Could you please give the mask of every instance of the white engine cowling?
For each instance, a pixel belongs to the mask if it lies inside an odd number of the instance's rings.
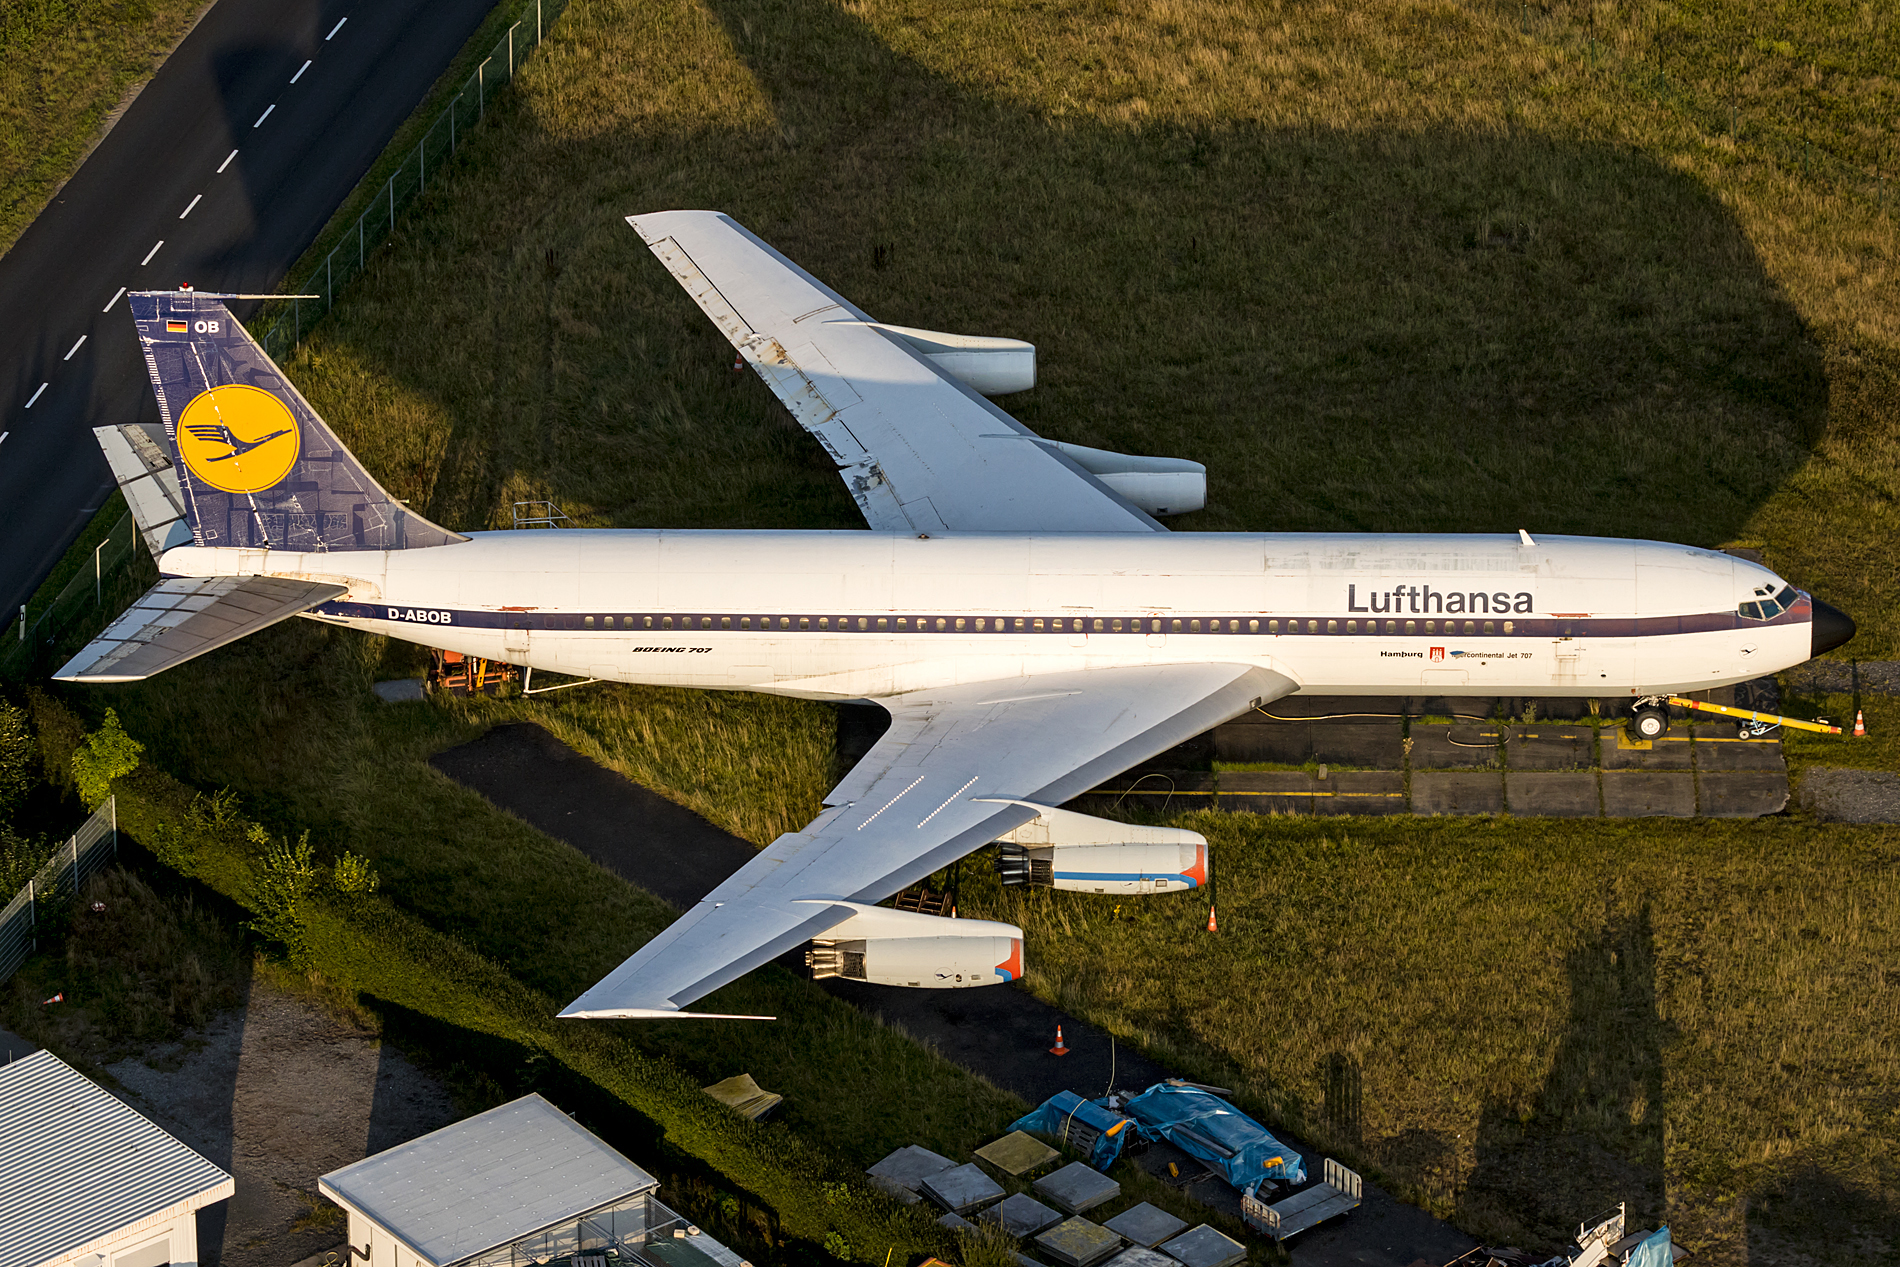
[[[1139,509],[1156,516],[1190,513],[1204,508],[1206,500],[1206,466],[1188,459],[1134,456],[1055,441],[1043,441],[1063,453]]]
[[[852,903],[837,903],[851,907],[857,913],[814,940],[805,960],[815,979],[835,977],[876,984],[924,988],[965,988],[1016,981],[1022,977],[1022,931],[1015,926],[995,921],[954,919]]]
[[[961,335],[873,322],[873,327],[896,336],[943,371],[984,395],[993,397],[1028,390],[1036,383],[1036,349],[1032,343],[1003,337]]]
[[[999,839],[998,869],[1004,885],[1037,885],[1072,891],[1128,895],[1181,891],[1206,886],[1211,877],[1211,852],[1204,836],[1188,830],[1118,823],[1060,809],[1037,807],[1041,816]]]

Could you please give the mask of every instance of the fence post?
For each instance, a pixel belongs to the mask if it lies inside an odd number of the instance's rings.
[[[29,928],[34,930],[35,935],[32,939],[32,951],[37,952],[37,939],[36,882],[34,878],[29,878],[27,886],[28,905],[27,912]]]
[[[100,554],[106,542],[102,541],[95,549],[95,577],[96,605],[102,605],[103,601],[102,592],[102,576]]]
[[[514,36],[515,30],[519,25],[519,21],[509,27],[508,36],[508,56],[509,78],[511,82],[514,71]]]
[[[537,18],[536,35],[536,44],[540,43],[543,37],[542,32],[542,0],[536,0],[536,14]]]
[[[69,846],[71,854],[72,888],[76,900],[79,893],[80,880],[78,862],[78,851],[77,832],[69,840]]]
[[[388,183],[389,223],[389,235],[393,236],[395,213],[394,182],[400,170],[400,164],[397,173],[393,173]]]
[[[488,59],[484,59],[484,63],[478,64],[477,76],[478,80],[478,122],[485,118],[485,66]]]
[[[116,809],[116,794],[109,797],[108,804],[110,811],[110,820],[112,836],[112,849],[116,858],[117,836]]]

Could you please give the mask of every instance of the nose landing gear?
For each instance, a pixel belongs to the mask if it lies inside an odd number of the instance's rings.
[[[1633,701],[1629,729],[1631,738],[1636,741],[1647,742],[1662,738],[1669,730],[1670,722],[1667,706],[1667,696],[1649,696]]]

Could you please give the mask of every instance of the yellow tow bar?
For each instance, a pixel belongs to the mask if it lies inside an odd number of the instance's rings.
[[[1678,697],[1668,697],[1669,704],[1692,709],[1711,712],[1734,718],[1763,724],[1784,726],[1818,733],[1837,734],[1843,733],[1841,728],[1808,721],[1724,706]]]

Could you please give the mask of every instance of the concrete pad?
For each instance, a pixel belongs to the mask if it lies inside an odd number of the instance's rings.
[[[1312,759],[1319,762],[1385,769],[1399,769],[1403,760],[1403,736],[1399,717],[1389,719],[1348,719],[1315,723],[1312,738]]]
[[[1152,1248],[1177,1235],[1188,1226],[1184,1221],[1148,1203],[1143,1202],[1106,1221],[1104,1226],[1137,1246]]]
[[[1521,772],[1514,769],[1506,774],[1506,788],[1510,813],[1521,816],[1594,817],[1601,813],[1597,782],[1598,776],[1595,770]]]
[[[1245,1247],[1205,1223],[1160,1246],[1161,1250],[1187,1267],[1229,1267],[1245,1260],[1246,1253]]]
[[[1316,779],[1312,786],[1317,794],[1313,801],[1313,812],[1323,815],[1379,815],[1408,813],[1402,772],[1395,769],[1387,771],[1329,771],[1326,779]]]
[[[1018,1177],[1058,1159],[1060,1155],[1059,1151],[1023,1131],[1013,1131],[1008,1134],[976,1150],[975,1157],[1007,1175]]]
[[[1693,817],[1696,812],[1694,777],[1687,773],[1622,770],[1605,770],[1600,778],[1604,816],[1626,818],[1656,816]]]
[[[1015,1194],[983,1212],[979,1217],[980,1221],[997,1224],[1012,1236],[1019,1239],[1034,1235],[1061,1221],[1062,1215],[1026,1194]]]
[[[922,1180],[954,1168],[956,1163],[919,1146],[912,1145],[894,1151],[865,1172],[873,1184],[906,1204],[914,1204],[919,1198],[919,1191]]]
[[[1501,772],[1420,772],[1411,776],[1412,810],[1417,814],[1480,814],[1504,812],[1504,785]]]
[[[1217,727],[1214,732],[1214,755],[1216,760],[1238,762],[1263,762],[1301,765],[1312,758],[1314,723],[1306,721],[1277,722],[1256,715]]]
[[[966,1214],[1003,1196],[1005,1190],[973,1162],[928,1176],[918,1186],[922,1193],[953,1213]]]
[[[946,1229],[957,1232],[975,1230],[975,1225],[955,1213],[947,1213],[935,1221],[937,1225]]]
[[[1851,823],[1900,823],[1900,774],[1882,771],[1836,768],[1812,768],[1803,777],[1800,792],[1801,805],[1823,820]]]
[[[1134,1246],[1124,1250],[1106,1262],[1103,1267],[1180,1267],[1177,1261],[1153,1249]]]
[[[1699,806],[1701,815],[1710,817],[1751,818],[1779,813],[1787,806],[1790,793],[1789,782],[1785,771],[1744,771],[1701,772],[1698,776]]]
[[[1079,1214],[1115,1198],[1120,1192],[1120,1184],[1078,1160],[1033,1183],[1034,1191],[1062,1210],[1071,1214]]]
[[[1626,727],[1606,728],[1600,736],[1599,753],[1601,767],[1606,770],[1687,770],[1691,768],[1693,756],[1689,735],[1685,729],[1673,728],[1663,739],[1646,743],[1629,741]]]
[[[1104,783],[1077,798],[1075,803],[1088,802],[1080,806],[1084,813],[1094,808],[1122,806],[1160,812],[1183,811],[1213,808],[1217,777],[1208,771],[1149,770],[1124,775]]]
[[[425,680],[420,678],[376,682],[371,689],[379,699],[386,703],[403,702],[418,702],[426,699]]]
[[[1693,746],[1696,765],[1699,771],[1772,771],[1785,772],[1785,761],[1782,746],[1777,740],[1738,740],[1731,728],[1727,734],[1705,737],[1697,735]]]
[[[1105,1228],[1077,1216],[1035,1237],[1035,1244],[1039,1250],[1065,1267],[1089,1267],[1122,1247],[1122,1239]]]
[[[1504,732],[1502,727],[1494,724],[1436,724],[1414,723],[1409,731],[1413,744],[1410,755],[1411,769],[1418,770],[1493,768],[1499,765],[1499,744]]]
[[[1230,812],[1308,814],[1315,813],[1316,781],[1312,775],[1302,771],[1272,772],[1227,772],[1219,774],[1218,809]]]
[[[1507,728],[1507,767],[1512,770],[1584,770],[1594,766],[1594,731],[1590,727],[1547,724],[1513,725]]]

